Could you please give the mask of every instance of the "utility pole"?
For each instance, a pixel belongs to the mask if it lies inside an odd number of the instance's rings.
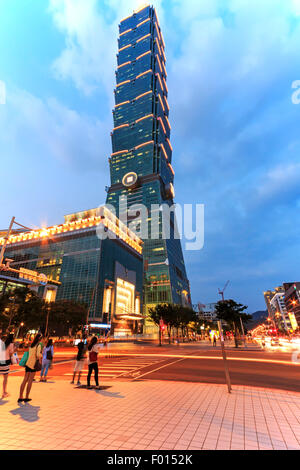
[[[4,235],[4,240],[5,240],[0,253],[0,267],[3,263],[3,261],[5,249],[11,232],[13,225],[15,222],[15,217],[12,217],[9,227],[9,228],[5,236]]]
[[[46,306],[47,310],[46,323],[44,336],[47,337],[48,329],[49,316],[50,310],[50,306],[48,305]]]
[[[162,317],[160,317],[159,328],[159,346],[162,346],[162,331],[163,321]]]
[[[222,322],[220,319],[218,322],[219,335],[220,335],[221,348],[223,359],[226,380],[228,389],[228,393],[231,393],[232,388],[231,387],[231,383],[228,366],[227,361],[226,353],[225,350],[223,333],[222,326]]]
[[[241,318],[240,316],[240,320],[242,331],[244,342],[244,347],[247,348],[245,335],[243,323]]]
[[[12,217],[8,230],[5,236],[4,235],[4,240],[5,240],[0,252],[0,268],[3,264],[3,262],[4,254],[8,240],[12,230],[13,225],[15,224],[27,230],[31,230],[31,229],[15,221],[15,217]]]

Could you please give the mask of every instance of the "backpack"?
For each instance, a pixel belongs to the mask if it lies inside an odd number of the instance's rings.
[[[94,351],[90,351],[89,354],[89,361],[92,362],[96,362],[97,360],[97,353]]]
[[[51,349],[50,347],[47,351],[46,355],[46,359],[52,361],[53,358]]]

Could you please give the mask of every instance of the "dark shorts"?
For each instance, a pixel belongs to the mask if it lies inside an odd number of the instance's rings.
[[[36,370],[34,369],[32,369],[27,366],[25,366],[25,371],[28,372],[36,372]]]
[[[10,359],[0,364],[0,375],[7,375],[9,373],[11,361]]]

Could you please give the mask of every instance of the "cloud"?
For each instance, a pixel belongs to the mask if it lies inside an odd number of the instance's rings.
[[[115,85],[115,77],[117,45],[118,25],[121,19],[140,6],[141,2],[137,0],[104,0],[100,2],[96,0],[50,0],[48,9],[58,30],[65,35],[65,47],[58,58],[53,62],[53,71],[56,77],[64,80],[70,78],[78,89],[87,95],[91,95],[98,88],[103,86],[111,104],[113,99],[113,89]],[[158,7],[161,1],[154,2]]]
[[[105,155],[110,155],[110,143],[108,134],[109,122],[101,121],[95,118],[81,114],[74,110],[67,107],[54,98],[43,100],[23,90],[15,89],[9,89],[7,97],[7,103],[0,115],[1,135],[0,139],[7,144],[17,143],[21,146],[37,146],[44,149],[42,151],[74,171],[89,171],[94,168],[101,169],[106,165]]]

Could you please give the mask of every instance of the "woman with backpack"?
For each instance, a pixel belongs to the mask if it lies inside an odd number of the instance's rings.
[[[91,388],[90,384],[90,380],[92,372],[94,369],[94,374],[96,386],[96,388],[99,388],[98,377],[99,372],[98,365],[98,352],[101,345],[96,343],[98,341],[97,337],[93,337],[90,342],[88,348],[88,369],[87,384],[87,388]]]
[[[8,334],[6,338],[2,341],[2,339],[0,347],[2,348],[3,352],[3,360],[0,364],[0,373],[3,377],[3,390],[2,399],[3,399],[9,396],[7,389],[8,375],[10,370],[10,366],[12,362],[12,356],[14,355],[15,351],[15,346],[13,342],[14,335],[12,334]]]
[[[18,401],[19,403],[23,401],[24,403],[31,401],[29,396],[36,371],[41,370],[42,348],[41,343],[42,336],[39,332],[35,337],[28,351],[28,356],[25,367],[25,375],[22,383],[20,387],[20,395]],[[23,397],[24,390],[26,385],[26,398]]]
[[[40,382],[46,382],[47,380],[47,374],[52,362],[54,354],[53,344],[52,339],[49,339],[46,346],[43,350],[42,363],[42,365],[40,377]]]

